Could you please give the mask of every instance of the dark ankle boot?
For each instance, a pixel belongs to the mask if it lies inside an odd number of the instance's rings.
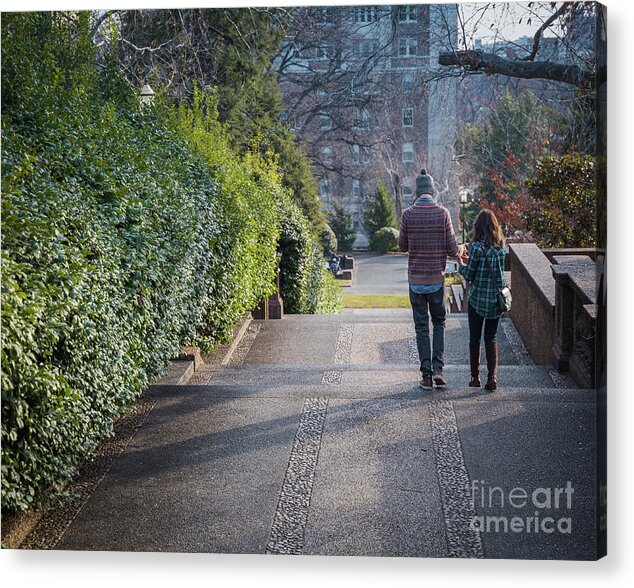
[[[485,389],[492,391],[497,389],[498,352],[497,341],[485,341],[485,349],[488,374]]]
[[[481,383],[479,377],[480,350],[480,345],[476,346],[470,346],[470,363],[471,379],[469,383],[469,387],[481,387]]]

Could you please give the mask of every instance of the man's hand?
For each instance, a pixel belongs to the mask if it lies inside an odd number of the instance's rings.
[[[465,265],[467,261],[468,257],[468,248],[466,244],[463,244],[459,246],[458,254],[457,258],[460,265]]]

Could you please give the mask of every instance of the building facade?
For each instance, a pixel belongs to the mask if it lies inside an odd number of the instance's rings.
[[[443,76],[437,64],[438,52],[456,45],[457,5],[434,5],[305,7],[296,15],[294,30],[288,35],[277,65],[289,123],[305,142],[319,178],[319,190],[324,209],[329,212],[337,202],[351,215],[357,235],[356,248],[368,245],[362,222],[368,198],[382,181],[391,191],[398,214],[413,201],[416,176],[423,167],[435,178],[439,201],[449,209],[455,221],[458,203],[453,152],[456,128],[457,86],[455,78]]]

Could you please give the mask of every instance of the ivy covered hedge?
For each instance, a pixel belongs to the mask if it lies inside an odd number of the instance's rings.
[[[208,348],[227,338],[237,318],[272,292],[284,216],[299,214],[290,204],[273,161],[254,152],[240,157],[232,152],[212,112],[201,103],[176,108],[159,99],[153,107],[140,109],[137,98],[112,68],[103,71],[95,67],[87,14],[3,14],[2,139],[2,505],[4,513],[42,505],[75,471],[76,465],[112,432],[113,422],[166,366],[184,344],[196,343]],[[336,309],[337,303],[306,223],[299,220],[301,234],[295,252],[303,260],[287,274],[289,287],[302,300],[317,299],[295,307],[304,313]]]

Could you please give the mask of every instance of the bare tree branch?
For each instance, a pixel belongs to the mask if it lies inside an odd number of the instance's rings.
[[[544,79],[562,82],[582,88],[595,88],[597,84],[601,84],[605,76],[604,70],[598,78],[594,72],[576,65],[569,65],[556,63],[515,60],[510,60],[494,54],[472,50],[453,52],[444,52],[439,54],[438,64],[445,66],[457,66],[466,70],[479,71],[489,74],[498,74],[527,79]]]
[[[570,5],[565,3],[544,22],[537,31],[534,36],[532,50],[530,54],[522,59],[524,61],[534,61],[535,58],[539,49],[541,38],[543,33],[552,23],[569,11]]]

